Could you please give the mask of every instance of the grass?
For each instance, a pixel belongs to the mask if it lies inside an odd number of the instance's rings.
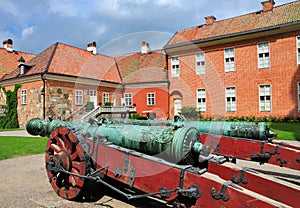
[[[46,137],[30,137],[10,136],[0,136],[0,160],[6,159],[14,157],[23,156],[27,155],[40,154],[44,152],[46,147],[47,139]]]
[[[300,122],[272,122],[268,123],[268,125],[270,128],[270,130],[276,132],[278,135],[276,139],[281,140],[295,140],[300,141]]]

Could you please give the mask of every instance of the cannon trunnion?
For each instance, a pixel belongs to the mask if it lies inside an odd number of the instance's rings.
[[[300,195],[299,187],[265,176],[260,175],[247,169],[240,169],[232,164],[227,164],[224,157],[215,158],[209,154],[216,152],[212,145],[204,145],[198,128],[193,125],[177,125],[161,122],[157,125],[144,125],[102,122],[79,123],[65,122],[57,120],[47,121],[39,119],[33,119],[28,122],[26,129],[30,134],[35,135],[47,136],[49,139],[46,146],[45,158],[47,175],[54,191],[60,196],[69,200],[82,200],[88,187],[91,182],[101,183],[105,187],[113,190],[122,195],[129,200],[139,199],[151,196],[159,198],[176,207],[182,206],[187,207],[274,207],[284,207],[295,206]],[[120,182],[128,187],[131,191],[122,190],[109,182],[112,180]],[[263,184],[268,184],[268,187],[276,187],[276,192],[271,191]],[[231,173],[233,178],[228,177]]]

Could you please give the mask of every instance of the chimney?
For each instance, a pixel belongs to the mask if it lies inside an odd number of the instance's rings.
[[[12,52],[13,50],[13,41],[10,39],[3,41],[3,49],[4,47],[7,51]]]
[[[25,61],[23,57],[21,56],[18,60],[18,66],[20,69],[20,75],[24,75],[25,71]]]
[[[265,12],[270,11],[272,11],[275,4],[274,0],[264,0],[266,1],[262,1],[261,3],[263,7],[263,11]]]
[[[144,41],[141,43],[141,54],[146,54],[150,52],[150,50],[149,43],[148,43]]]
[[[207,16],[206,18],[205,16],[206,25],[210,25],[214,23],[216,19],[214,16]]]
[[[89,51],[93,53],[94,54],[96,54],[97,50],[96,52],[96,42],[95,41],[91,43],[88,43],[87,46],[87,51]]]

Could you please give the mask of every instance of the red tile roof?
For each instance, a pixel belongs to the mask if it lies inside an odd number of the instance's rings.
[[[95,55],[85,50],[71,46],[60,43],[56,43],[51,46],[26,63],[31,68],[23,75],[25,76],[37,74],[48,73],[72,76],[89,78],[119,83],[121,80],[118,73],[114,60],[112,57],[105,56],[98,54]],[[16,78],[19,74],[19,69],[18,68],[13,72],[3,78],[5,79]]]
[[[161,50],[157,50],[146,54],[136,53],[128,54],[124,55],[120,55],[115,58],[117,62],[120,73],[124,83],[150,82],[154,82],[167,81],[166,58],[165,53]]]
[[[4,48],[0,48],[0,77],[5,76],[3,75],[8,74],[17,68],[19,58],[22,57],[27,61],[34,57],[35,55],[22,52],[14,51],[10,52],[8,51]]]
[[[274,7],[272,11],[268,11],[266,12],[260,11],[236,17],[219,21],[215,21],[213,24],[207,25],[202,25],[178,31],[165,46],[167,48],[177,44],[187,43],[191,41],[203,40],[230,35],[239,34],[245,32],[258,31],[265,28],[270,28],[276,26],[290,24],[294,23],[296,24],[300,23],[300,0],[293,2]]]

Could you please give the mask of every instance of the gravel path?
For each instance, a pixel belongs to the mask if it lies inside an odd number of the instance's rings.
[[[27,156],[2,160],[0,162],[0,208],[55,208],[87,208],[92,207],[121,208],[132,208],[136,207],[143,208],[147,208],[151,207],[162,208],[168,207],[167,205],[161,202],[149,199],[137,200],[126,203],[126,200],[119,195],[112,191],[100,186],[94,187],[98,193],[102,191],[103,193],[98,201],[94,202],[75,202],[66,200],[56,195],[50,184],[46,174],[44,158],[44,154]]]

